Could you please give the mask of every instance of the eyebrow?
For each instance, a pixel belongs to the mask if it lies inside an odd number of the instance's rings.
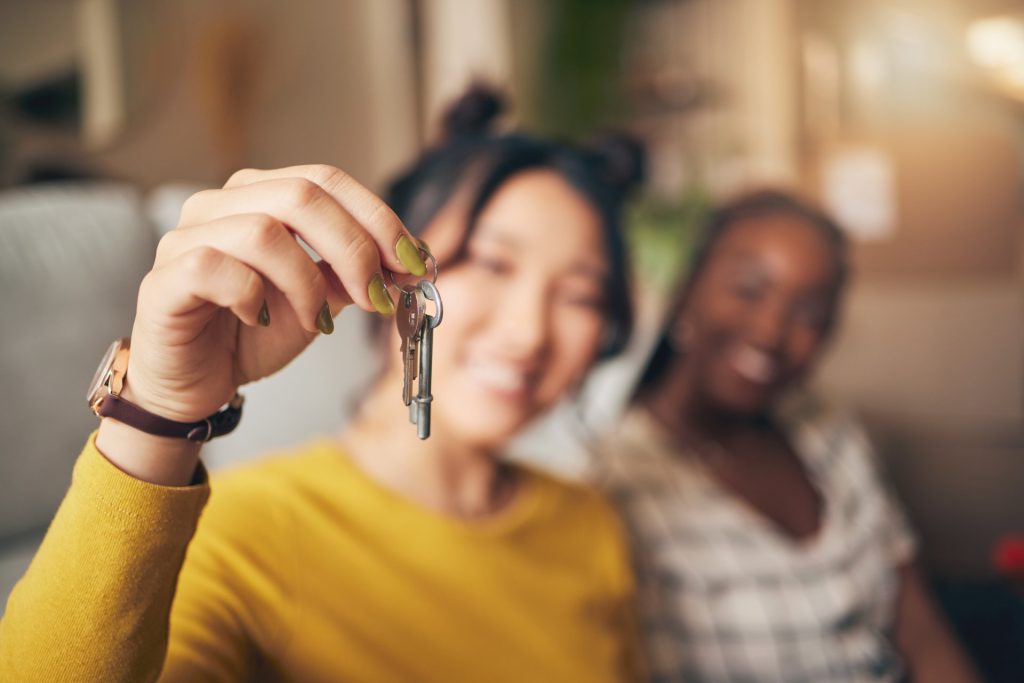
[[[757,256],[759,253],[757,250],[742,248],[731,252],[726,252],[722,254],[723,261],[732,262],[730,265],[739,265],[742,260],[748,264],[752,261],[757,263]],[[831,296],[836,286],[833,282],[830,284],[824,284],[808,289],[807,294],[814,296]],[[758,268],[753,271],[762,276],[770,275],[765,269]]]
[[[746,248],[735,248],[724,250],[720,256],[724,259],[732,261],[742,260],[756,260],[760,253],[758,250]]]

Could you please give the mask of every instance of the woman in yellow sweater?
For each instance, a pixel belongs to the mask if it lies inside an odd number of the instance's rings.
[[[380,339],[388,360],[347,431],[207,481],[196,441],[147,433],[154,421],[104,418],[77,461],[70,490],[30,568],[10,597],[0,632],[0,680],[7,681],[439,681],[619,681],[635,679],[637,666],[629,608],[632,586],[620,527],[602,499],[590,491],[500,459],[502,447],[523,426],[575,388],[595,358],[620,350],[631,324],[618,223],[620,193],[635,176],[601,155],[514,134],[488,133],[497,98],[475,91],[448,113],[448,137],[396,181],[384,203],[336,168],[313,166],[236,173],[222,189],[198,193],[184,205],[179,227],[162,239],[153,268],[140,288],[122,397],[159,419],[201,424],[244,385],[285,367],[348,303],[389,317],[394,310],[384,270],[421,276],[427,271],[419,245],[429,242],[439,264],[445,319],[435,332],[433,436],[420,442],[398,397],[403,375],[393,319]],[[292,236],[299,236],[324,259],[314,263]],[[216,434],[234,415],[229,409],[210,425]]]

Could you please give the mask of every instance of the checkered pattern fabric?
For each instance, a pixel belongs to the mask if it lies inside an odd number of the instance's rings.
[[[633,539],[639,589],[639,609],[653,681],[815,683],[901,680],[904,668],[890,640],[897,586],[897,567],[912,558],[916,545],[903,516],[876,471],[868,440],[855,421],[807,403],[786,416],[790,440],[826,503],[819,531],[809,539],[796,541],[742,501],[724,491],[693,456],[673,445],[663,428],[640,408],[628,413],[616,435],[604,443],[597,458],[598,480],[618,505]]]

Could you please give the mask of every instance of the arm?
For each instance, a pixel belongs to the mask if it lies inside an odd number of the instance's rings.
[[[920,569],[915,563],[907,563],[899,568],[899,594],[896,607],[895,626],[895,644],[906,662],[911,680],[922,683],[978,683],[981,679],[944,619],[937,609],[927,588]]]
[[[162,487],[135,479],[114,467],[96,450],[91,436],[75,467],[70,488],[26,574],[12,591],[0,629],[0,681],[153,681],[159,674],[167,644],[167,622],[178,572],[208,494],[208,486]]]
[[[269,171],[247,170],[235,174],[222,189],[199,192],[183,206],[179,226],[160,241],[153,267],[140,284],[124,397],[148,412],[181,422],[200,421],[231,399],[239,386],[277,372],[299,354],[319,333],[331,333],[334,316],[348,303],[386,315],[394,312],[381,272],[425,272],[411,236],[384,203],[341,171],[325,166],[303,166]],[[151,681],[160,675],[169,641],[168,624],[178,578],[207,491],[190,485],[198,463],[198,445],[151,436],[106,418],[77,464],[72,486],[29,569],[12,594],[0,631],[0,679],[15,681]],[[199,596],[196,623],[206,624],[217,637],[197,636],[211,653],[207,663],[222,655],[227,666],[209,668],[210,674],[182,673],[176,680],[234,680],[243,636],[218,627],[233,624],[227,611],[218,622],[218,605]],[[298,235],[324,259],[315,263],[296,240]],[[168,665],[167,672],[185,670]]]

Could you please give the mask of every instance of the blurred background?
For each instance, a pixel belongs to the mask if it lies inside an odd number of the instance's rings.
[[[692,229],[710,202],[755,185],[794,187],[825,205],[854,236],[857,270],[842,328],[817,380],[822,392],[855,408],[867,421],[895,487],[922,537],[924,561],[957,625],[993,678],[1024,635],[1022,609],[993,567],[993,545],[1024,527],[1024,7],[1022,0],[500,0],[47,0],[40,2],[0,0],[0,379],[6,395],[0,434],[0,596],[19,575],[67,486],[72,462],[95,421],[82,400],[90,376],[108,341],[130,331],[136,284],[149,266],[159,233],[174,226],[182,200],[195,189],[221,184],[233,169],[319,162],[334,164],[376,190],[435,137],[438,113],[474,79],[501,85],[514,103],[513,124],[582,141],[608,128],[628,129],[645,142],[650,158],[649,186],[632,207],[628,234],[639,279],[640,329],[629,354],[599,371],[584,398],[584,420],[597,424],[616,413],[651,343],[667,293],[678,276]],[[336,335],[321,339],[287,371],[252,388],[240,433],[210,446],[215,466],[335,428],[374,366],[359,312],[348,311]],[[586,467],[576,408],[569,405],[519,443],[514,451],[572,476]]]

